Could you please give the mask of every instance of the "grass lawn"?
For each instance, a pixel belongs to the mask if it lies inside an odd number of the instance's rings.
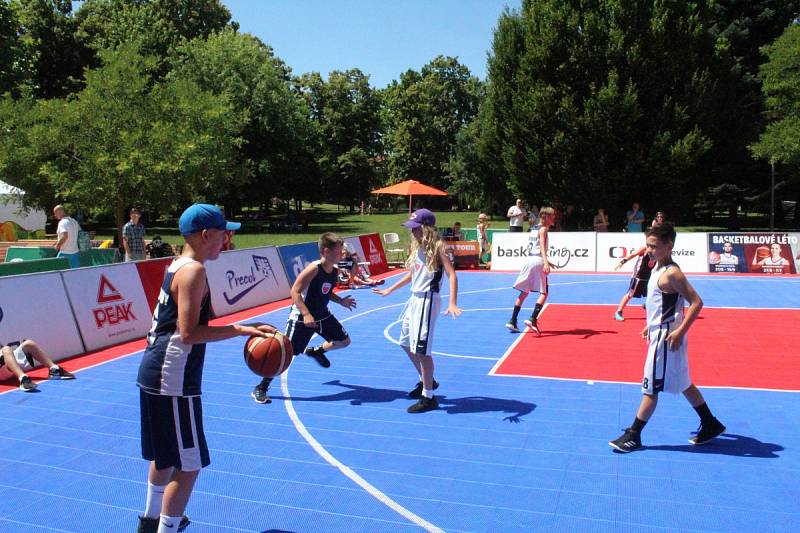
[[[329,231],[335,232],[343,237],[371,233],[380,233],[397,232],[404,247],[408,240],[408,230],[400,225],[408,218],[407,210],[396,213],[383,212],[370,215],[350,214],[345,210],[337,211],[336,205],[322,204],[306,210],[308,214],[309,229],[305,232],[291,233],[271,233],[244,230],[236,233],[234,241],[237,248],[279,245],[316,241],[320,234]],[[478,212],[462,212],[443,211],[435,212],[439,228],[451,227],[457,220],[466,228],[474,228],[477,222]],[[161,235],[164,240],[172,244],[182,244],[183,240],[177,231],[177,223],[170,227],[149,226],[146,222],[148,239],[155,235]],[[109,228],[98,228],[95,239],[112,239],[112,230]],[[497,219],[492,222],[492,227],[505,227],[506,221]],[[263,225],[267,222],[251,223],[247,226]],[[277,221],[282,217],[277,216],[271,217]]]

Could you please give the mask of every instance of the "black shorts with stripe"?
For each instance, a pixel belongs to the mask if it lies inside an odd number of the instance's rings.
[[[343,341],[349,337],[347,333],[334,315],[330,314],[325,318],[316,321],[317,328],[310,328],[306,326],[302,320],[296,320],[290,319],[287,323],[286,331],[285,335],[288,336],[292,344],[293,352],[296,355],[304,352],[314,334],[318,334],[327,341],[336,342]]]
[[[635,298],[646,297],[647,291],[648,279],[642,279],[634,277],[630,280],[629,291],[630,296]]]
[[[147,460],[155,462],[157,470],[172,467],[184,471],[196,471],[210,464],[209,452],[203,430],[201,397],[197,396],[187,397],[165,396],[146,393],[140,389],[141,425],[141,435],[142,457]]]

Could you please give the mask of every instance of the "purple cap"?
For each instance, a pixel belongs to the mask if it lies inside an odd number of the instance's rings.
[[[422,208],[415,211],[410,215],[409,220],[403,223],[402,225],[409,228],[414,228],[424,226],[435,226],[436,222],[435,215],[430,210]]]

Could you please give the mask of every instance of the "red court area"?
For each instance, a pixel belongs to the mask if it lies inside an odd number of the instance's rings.
[[[646,322],[642,306],[628,305],[625,322],[617,322],[612,317],[616,306],[551,304],[540,317],[541,337],[527,332],[494,370],[495,375],[507,375],[637,383],[641,381],[647,342],[639,336]],[[704,308],[688,334],[690,366],[693,382],[699,386],[732,387],[800,391],[800,331],[796,326],[800,321],[800,310]]]

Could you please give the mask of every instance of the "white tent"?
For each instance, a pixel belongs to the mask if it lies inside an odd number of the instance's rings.
[[[25,210],[22,205],[21,197],[25,192],[0,180],[0,241],[14,241],[20,238],[29,238],[37,231],[43,237],[46,221],[46,215],[44,211],[36,209]]]

